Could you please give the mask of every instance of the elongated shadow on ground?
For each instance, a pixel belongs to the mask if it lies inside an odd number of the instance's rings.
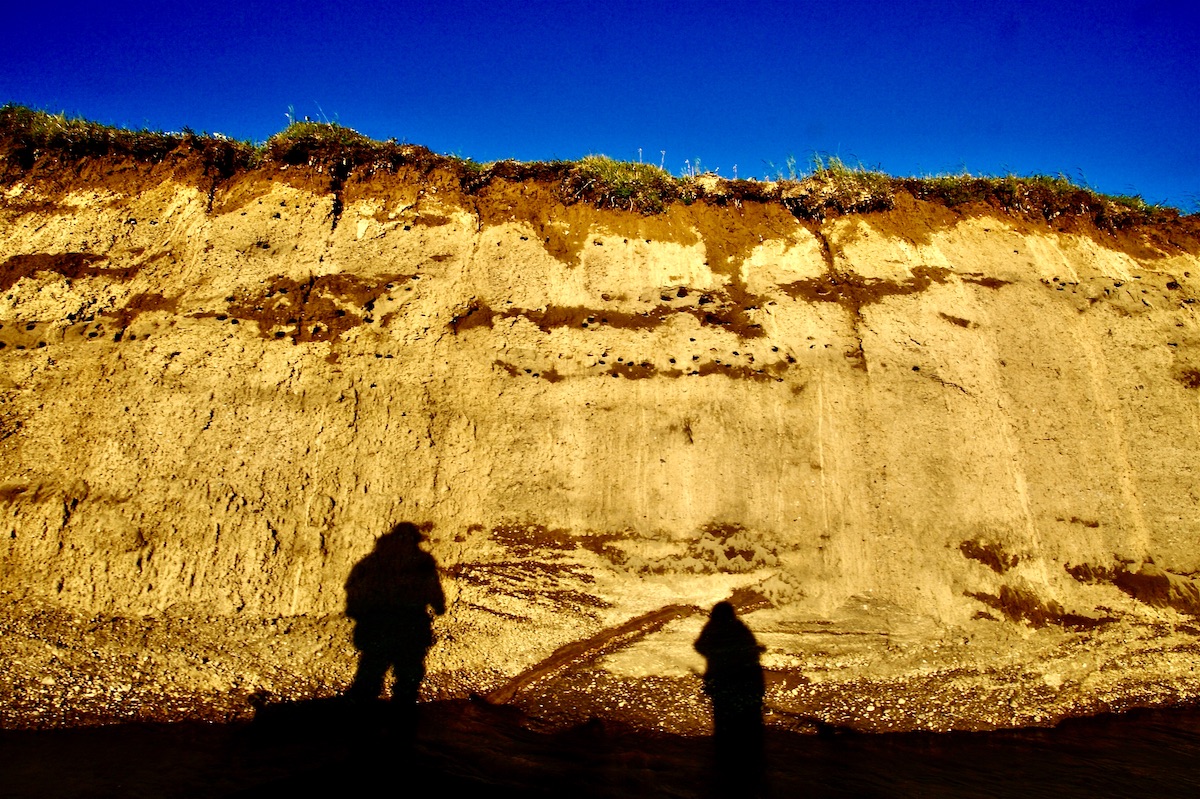
[[[749,628],[738,618],[733,604],[719,601],[714,607],[694,646],[707,662],[702,685],[712,704],[715,777],[714,787],[721,796],[760,796],[764,789],[763,718],[764,676],[760,661],[762,649]]]

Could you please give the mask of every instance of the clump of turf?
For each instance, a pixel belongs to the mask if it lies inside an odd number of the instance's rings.
[[[851,167],[835,156],[823,157],[818,154],[813,157],[812,172],[796,180],[781,181],[780,195],[783,202],[798,218],[823,220],[826,216],[887,210],[894,207],[894,179],[884,173],[861,166]]]
[[[696,192],[690,181],[674,177],[663,169],[650,164],[619,161],[604,155],[589,155],[575,162],[564,187],[568,199],[588,201],[600,206],[639,211],[645,213],[659,213],[672,201],[694,199]]]
[[[1026,177],[1011,175],[992,177],[963,174],[896,179],[897,184],[917,198],[936,201],[950,208],[969,203],[981,203],[1013,213],[1037,216],[1050,221],[1062,216],[1091,218],[1100,229],[1113,230],[1141,224],[1151,224],[1178,218],[1178,209],[1146,203],[1141,197],[1104,195],[1076,184],[1064,176],[1035,175]]]

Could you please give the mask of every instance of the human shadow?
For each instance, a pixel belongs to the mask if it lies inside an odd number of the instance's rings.
[[[356,674],[346,695],[356,703],[369,704],[382,695],[387,672],[392,672],[391,705],[401,718],[414,720],[420,685],[425,675],[425,658],[434,641],[431,614],[445,613],[445,601],[435,559],[419,546],[425,537],[421,528],[411,522],[402,522],[377,540],[374,550],[354,566],[346,582],[346,615],[355,622],[353,641],[360,653]]]
[[[749,628],[739,619],[732,603],[723,601],[713,607],[708,620],[693,646],[707,661],[702,685],[712,704],[717,780],[717,787],[721,795],[755,796],[761,794],[764,768],[763,747],[763,703],[765,684],[760,658],[763,650]]]

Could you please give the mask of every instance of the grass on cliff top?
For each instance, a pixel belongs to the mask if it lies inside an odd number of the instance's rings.
[[[220,182],[242,170],[269,164],[320,166],[339,184],[354,172],[362,175],[408,167],[427,173],[438,169],[452,174],[467,195],[481,192],[497,181],[539,181],[554,184],[564,204],[579,202],[649,214],[659,213],[675,203],[739,204],[743,202],[778,202],[803,220],[891,209],[898,191],[951,207],[974,203],[1048,220],[1062,216],[1085,217],[1108,230],[1178,218],[1178,209],[1145,203],[1140,197],[1103,195],[1062,176],[1002,176],[944,175],[928,177],[894,177],[880,171],[846,164],[835,156],[814,155],[807,169],[798,169],[794,158],[770,181],[724,179],[711,172],[676,176],[651,164],[619,161],[597,153],[576,161],[532,162],[502,161],[485,164],[453,156],[438,155],[419,145],[377,141],[336,123],[295,122],[260,145],[215,135],[122,129],[11,104],[0,106],[0,155],[4,160],[3,178],[11,181],[42,163],[77,163],[88,158],[125,157],[148,164],[200,155],[205,174]]]

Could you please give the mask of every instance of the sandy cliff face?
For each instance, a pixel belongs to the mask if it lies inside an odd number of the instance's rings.
[[[709,197],[650,216],[565,203],[551,183],[497,179],[470,195],[446,172],[413,168],[331,181],[320,168],[266,164],[210,186],[183,158],[152,166],[114,159],[33,169],[8,181],[0,208],[0,649],[12,665],[0,682],[0,723],[12,726],[246,712],[248,695],[323,696],[346,689],[358,658],[345,611],[347,575],[401,521],[423,525],[446,599],[422,690],[426,699],[489,693],[556,722],[597,715],[689,732],[708,724],[693,645],[710,606],[732,594],[764,650],[772,722],[802,727],[814,719],[866,729],[946,728],[1045,723],[1075,713],[1197,696],[1200,518],[1197,512],[1200,240],[1194,220],[1104,234],[1080,218],[1035,222],[978,205],[951,210],[899,193],[894,210],[802,222],[781,205]]]

